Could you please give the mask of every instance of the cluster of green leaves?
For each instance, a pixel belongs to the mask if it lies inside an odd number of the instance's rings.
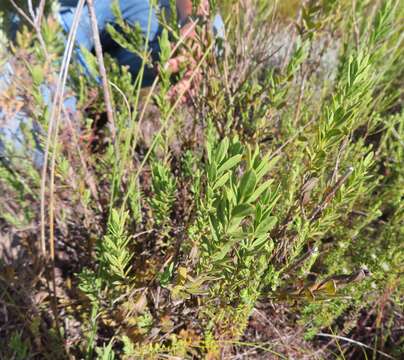
[[[154,195],[150,199],[150,206],[153,212],[152,220],[159,226],[168,226],[171,222],[170,213],[173,207],[173,204],[175,200],[176,186],[175,179],[169,168],[158,162],[155,162],[152,166],[152,191]]]
[[[252,149],[245,147],[235,139],[230,141],[227,137],[215,146],[215,140],[210,137],[207,143],[207,173],[205,196],[200,199],[200,214],[206,218],[209,225],[200,243],[201,256],[200,263],[200,272],[209,274],[221,280],[215,282],[218,286],[214,296],[220,296],[226,304],[235,300],[244,302],[252,297],[257,288],[257,282],[266,266],[267,260],[271,253],[274,245],[273,241],[268,235],[277,222],[277,218],[273,214],[273,209],[279,197],[273,186],[273,179],[264,179],[275,164],[277,157],[269,161],[270,153],[261,158],[259,148]],[[251,284],[245,288],[246,283]]]

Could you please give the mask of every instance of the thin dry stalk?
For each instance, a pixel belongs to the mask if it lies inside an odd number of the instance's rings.
[[[393,359],[394,360],[395,358],[386,353],[383,352],[379,350],[373,348],[361,342],[342,336],[324,333],[319,333],[316,335],[320,337],[331,338],[335,340],[342,340],[352,344],[354,344],[360,347],[368,349],[375,351],[384,357],[389,359]]]
[[[76,10],[71,31],[70,31],[62,64],[51,112],[47,141],[42,172],[41,189],[41,238],[43,254],[46,255],[45,224],[45,195],[47,168],[47,164],[52,133],[53,133],[52,146],[53,150],[51,164],[49,196],[49,232],[50,256],[52,268],[51,277],[53,292],[52,303],[52,307],[55,319],[57,329],[60,330],[58,315],[57,304],[56,285],[55,250],[54,217],[55,166],[56,162],[56,146],[58,138],[58,127],[63,104],[64,91],[67,79],[69,65],[73,51],[75,38],[77,31],[80,17],[84,4],[84,0],[80,0]]]
[[[136,181],[140,175],[145,165],[154,149],[159,137],[166,127],[168,123],[168,119],[170,119],[173,114],[175,110],[181,102],[183,97],[188,90],[187,88],[184,88],[178,96],[177,100],[174,103],[167,115],[167,119],[156,134],[154,140],[145,156],[136,173],[130,181]],[[212,49],[215,43],[211,43],[203,55],[201,59],[197,65],[194,69],[189,79],[191,83],[195,77],[198,73],[200,69],[206,58]],[[127,193],[124,199],[122,204],[121,209],[124,209],[126,205],[128,199],[129,193]],[[141,116],[139,123],[142,118]],[[157,78],[155,82],[157,83]]]
[[[36,21],[38,24],[40,26],[44,12],[46,0],[41,0],[40,4],[39,5],[37,10]]]
[[[97,202],[98,208],[100,212],[102,209],[101,205],[99,202],[99,198],[97,190],[96,182],[93,175],[89,170],[86,160],[81,150],[79,142],[77,137],[76,130],[73,126],[72,122],[68,113],[64,110],[65,116],[67,120],[67,124],[69,125],[73,140],[79,156],[80,161],[85,173],[85,180],[90,190],[92,195]]]
[[[138,123],[134,137],[134,143],[131,149],[135,149],[140,131],[140,126],[143,120],[146,113],[147,108],[150,103],[155,89],[158,83],[159,77],[156,77],[146,97],[142,110],[140,114]],[[169,58],[171,58],[188,37],[193,30],[194,28],[190,27],[179,39],[173,48],[170,54]],[[165,69],[167,69],[168,64],[164,64]],[[195,23],[197,25],[198,21],[197,19]]]
[[[46,45],[41,32],[40,23],[40,19],[34,15],[32,4],[31,0],[28,1],[29,9],[31,17],[26,14],[15,2],[14,0],[10,0],[11,3],[19,14],[33,27],[36,33],[38,39],[46,57],[47,58],[49,58],[49,54],[47,51]]]
[[[45,215],[46,186],[47,172],[47,166],[52,135],[55,129],[56,135],[53,139],[53,145],[55,145],[57,140],[57,134],[58,120],[60,116],[65,85],[67,80],[68,66],[70,62],[73,50],[74,43],[78,27],[79,21],[83,8],[85,0],[80,0],[77,7],[74,17],[72,27],[69,33],[65,51],[62,62],[54,98],[52,104],[50,117],[49,121],[47,139],[45,147],[43,169],[42,167],[41,186],[41,203],[40,207],[41,221],[41,247],[43,255],[46,256]],[[53,212],[52,208],[53,200],[52,192],[53,188],[51,180],[51,185],[50,194],[51,198],[50,211],[50,237],[51,244],[53,237]],[[54,164],[54,159],[52,159],[52,163]],[[51,245],[52,249],[55,246]],[[55,155],[54,151],[53,158]]]
[[[308,74],[307,75],[308,71],[305,71],[302,75],[299,90],[299,94],[295,112],[293,124],[295,125],[293,126],[297,126],[300,116],[301,112],[302,102],[304,94],[305,84]]]
[[[112,103],[110,91],[103,57],[102,48],[98,27],[96,15],[94,8],[94,4],[93,0],[86,0],[89,12],[92,29],[93,41],[100,73],[101,77],[104,94],[104,98],[106,109],[108,121],[108,127],[111,133],[112,141],[115,145],[116,135],[116,129],[113,111],[112,107]]]
[[[347,180],[354,170],[354,168],[350,167],[345,173],[335,184],[332,188],[325,196],[323,201],[314,209],[312,214],[311,215],[309,221],[312,222],[316,220],[323,212],[327,207],[331,201],[335,196],[335,195],[340,188]]]

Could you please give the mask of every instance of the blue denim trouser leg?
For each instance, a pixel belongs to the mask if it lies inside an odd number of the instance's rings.
[[[149,38],[152,42],[156,38],[159,27],[155,11],[149,3],[149,0],[120,0],[120,9],[124,20],[131,25],[139,24],[140,28],[146,37],[149,20],[150,15],[150,29]],[[87,4],[83,9],[80,20],[76,38],[76,43],[90,50],[94,47],[91,24]],[[112,1],[94,1],[94,8],[97,19],[98,29],[101,34],[105,32],[106,24],[114,24],[116,19],[112,11]],[[62,25],[65,31],[69,32],[72,25],[75,7],[62,7],[60,14]]]
[[[138,24],[145,38],[149,39],[149,45],[154,60],[158,59],[160,49],[158,41],[158,36],[161,30],[157,19],[156,10],[150,4],[150,0],[119,0],[122,17],[128,24],[133,25]],[[83,9],[76,37],[76,43],[79,47],[83,47],[91,51],[94,47],[92,31],[88,8],[86,4]],[[114,46],[109,52],[118,62],[122,66],[128,66],[131,73],[135,79],[142,65],[142,60],[133,53],[119,46]],[[101,38],[106,37],[106,28],[107,24],[114,24],[116,20],[111,7],[113,2],[107,1],[96,1],[94,3],[98,26]],[[62,7],[60,15],[60,21],[64,29],[68,34],[72,25],[75,7]],[[217,14],[214,18],[213,23],[213,30],[216,37],[220,38],[224,38],[224,25],[221,16]],[[150,85],[154,79],[156,75],[152,69],[145,68],[144,74],[143,85]],[[159,8],[164,8],[169,13],[169,0],[158,0]],[[78,48],[77,53],[79,60],[84,67],[89,72],[82,52]]]
[[[31,160],[33,165],[38,169],[42,167],[44,156],[40,144],[38,135],[41,131],[40,127],[27,113],[24,109],[19,110],[10,114],[0,107],[0,162],[11,163],[15,158],[22,159]],[[7,62],[0,67],[0,97],[2,97],[14,80],[15,73],[11,62]],[[48,85],[42,84],[39,89],[41,93],[44,105],[50,106],[52,102],[52,90]],[[76,112],[76,97],[69,97],[64,99],[64,106],[68,113],[72,114]],[[33,148],[27,147],[27,140],[23,131],[23,127],[28,131],[34,142]],[[24,100],[21,98],[17,96],[17,100]]]
[[[154,57],[158,57],[159,49],[158,43],[159,25],[155,9],[150,4],[149,0],[120,0],[119,2],[122,18],[129,24],[133,26],[138,25],[142,32],[144,37],[149,39],[149,46]],[[80,20],[76,37],[77,53],[78,58],[82,65],[87,68],[84,57],[79,47],[83,47],[90,51],[94,48],[92,31],[88,7],[85,5]],[[94,6],[95,13],[97,18],[98,28],[102,41],[107,38],[106,29],[107,24],[115,25],[116,20],[112,10],[112,2],[108,1],[95,1]],[[142,60],[134,54],[116,45],[108,52],[117,60],[119,64],[128,66],[134,78],[137,75],[142,65]],[[75,8],[73,7],[62,7],[60,14],[60,21],[67,34],[72,26]],[[146,72],[146,78],[154,75]],[[151,81],[146,81],[143,85],[147,85]],[[104,49],[108,45],[103,43]]]

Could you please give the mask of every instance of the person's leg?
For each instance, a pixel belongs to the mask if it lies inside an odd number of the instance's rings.
[[[123,19],[127,22],[132,25],[138,24],[145,37],[149,31],[149,38],[152,42],[157,35],[159,26],[155,12],[149,0],[120,0],[120,8]],[[76,37],[76,44],[80,47],[82,46],[91,51],[94,45],[93,40],[93,35],[87,4],[83,9],[80,20]],[[115,16],[112,10],[112,1],[95,1],[94,3],[96,18],[97,16],[98,29],[101,35],[105,34],[107,24],[116,24]],[[60,12],[60,23],[67,34],[70,30],[73,23],[75,7],[69,7],[63,6]],[[84,64],[84,58],[78,49],[79,60]]]
[[[11,60],[0,66],[0,163],[11,163],[16,159],[25,159],[31,161],[35,168],[40,169],[43,165],[44,156],[43,151],[40,145],[39,135],[42,131],[38,123],[31,117],[27,111],[27,107],[13,106],[12,101],[8,102],[8,106],[2,106],[3,100],[7,98],[7,92],[9,88],[15,80],[14,61]],[[53,100],[53,93],[49,84],[43,83],[39,88],[41,93],[44,105],[50,107]],[[68,114],[76,114],[76,100],[74,95],[64,99],[64,107]],[[22,95],[16,98],[16,103],[24,101]]]
[[[154,41],[158,35],[159,27],[158,21],[155,10],[151,4],[150,5],[150,0],[120,0],[121,11],[123,19],[131,25],[138,24],[145,38],[147,37],[150,41]]]
[[[118,47],[112,51],[111,54],[116,59],[120,66],[127,66],[134,80],[137,77],[142,66],[143,60],[137,55],[131,52],[126,49],[121,47]],[[145,65],[143,76],[142,86],[150,86],[153,82],[157,74],[156,69]],[[157,61],[159,57],[159,53],[160,49],[158,39],[154,41],[149,43],[149,48],[151,52],[153,60]]]
[[[133,6],[134,2],[128,1],[121,1],[121,4],[126,3],[122,8],[122,13],[125,20],[132,24],[139,24],[144,36],[144,37],[149,39],[148,47],[151,52],[151,54],[153,61],[158,61],[160,49],[159,42],[159,35],[161,32],[161,27],[158,21],[156,12],[164,11],[166,15],[169,15],[170,7],[169,0],[158,0],[158,9],[150,8],[147,1],[138,7]],[[142,66],[142,60],[140,57],[124,48],[116,46],[111,49],[111,55],[118,61],[119,65],[128,67],[134,79],[137,77]],[[151,85],[157,74],[156,69],[146,66],[144,70],[142,86],[147,86]]]
[[[18,158],[20,164],[22,159],[31,160],[34,166],[39,169],[43,163],[43,154],[40,148],[37,134],[40,130],[34,122],[23,109],[15,108],[11,107],[7,109],[2,107],[0,103],[0,164],[4,164],[9,165],[13,160],[13,158]],[[0,97],[4,96],[9,86],[13,83],[14,71],[10,62],[6,62],[3,66],[0,66]],[[32,139],[34,143],[32,148],[28,144],[27,136]]]
[[[112,54],[121,66],[128,66],[129,70],[135,79],[142,65],[142,59],[126,49],[119,47],[113,50]],[[224,40],[225,36],[225,27],[221,16],[219,13],[213,18],[212,25],[212,30],[216,40]],[[142,86],[150,86],[157,75],[155,68],[150,68],[146,66],[144,70]],[[160,49],[158,35],[153,40],[149,42],[149,48],[151,51],[153,61],[158,61]],[[159,7],[164,10],[166,14],[169,14],[169,4],[168,0],[159,0]],[[218,56],[221,52],[220,49],[216,46],[216,52]]]

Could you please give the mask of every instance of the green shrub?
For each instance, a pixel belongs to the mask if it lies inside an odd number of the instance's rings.
[[[44,149],[49,144],[49,166],[42,175],[29,162],[34,142],[29,140],[27,154],[8,153],[0,168],[0,188],[3,194],[0,213],[1,227],[19,235],[19,256],[0,262],[0,289],[6,316],[0,315],[0,357],[29,358],[46,352],[53,343],[49,356],[87,358],[224,358],[251,348],[256,358],[267,352],[278,358],[313,356],[321,350],[324,358],[392,355],[400,358],[404,350],[398,339],[398,318],[402,317],[403,210],[404,172],[403,51],[401,23],[404,7],[400,1],[310,1],[299,7],[295,28],[287,27],[282,18],[287,10],[260,0],[221,3],[228,13],[226,42],[217,45],[209,35],[197,67],[204,77],[189,105],[167,99],[173,77],[164,66],[171,53],[168,29],[161,34],[161,75],[151,89],[141,90],[143,70],[136,79],[106,56],[117,136],[114,140],[103,122],[104,104],[93,80],[84,77],[76,63],[71,66],[67,93],[78,97],[78,112],[71,118],[63,111],[57,128],[40,137]],[[55,86],[64,39],[51,15],[42,25],[47,54],[39,44],[37,34],[25,27],[8,51],[22,76],[0,97],[0,106],[10,99],[7,109],[19,106],[16,94],[25,99],[26,110],[46,133],[50,126],[50,111],[38,90],[43,81]],[[150,60],[142,38],[122,21],[123,33],[108,29],[117,42],[142,56],[147,67]],[[263,310],[280,337],[271,339],[269,347],[252,334],[261,333],[251,320],[257,310],[268,304],[275,310]],[[281,342],[283,327],[294,328],[296,344]],[[88,53],[93,73],[97,72],[97,61]],[[366,266],[372,275],[358,277]],[[278,330],[278,315],[287,312]],[[324,336],[333,340],[325,346],[321,341]],[[279,32],[284,45],[277,49]],[[363,327],[373,330],[364,337]],[[142,131],[150,125],[151,136]],[[31,268],[17,265],[23,261]]]

